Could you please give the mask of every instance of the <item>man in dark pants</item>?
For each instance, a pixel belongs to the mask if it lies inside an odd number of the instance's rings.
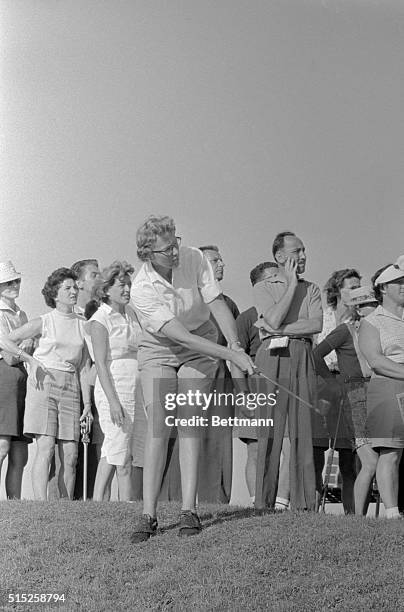
[[[232,428],[228,427],[208,427],[202,429],[200,467],[199,474],[198,497],[200,501],[215,503],[229,503],[231,494],[232,480],[233,447]],[[213,244],[199,247],[212,266],[215,278],[219,282],[223,280],[224,274],[224,263],[218,247]],[[219,393],[232,393],[235,388],[226,362],[220,360],[214,382],[214,389]],[[210,423],[210,415],[217,414],[224,418],[234,416],[234,406],[226,401],[226,406],[221,405],[207,411],[207,415]],[[236,320],[239,314],[239,309],[233,300],[223,293],[223,298]],[[210,316],[218,331],[218,338],[217,343],[223,346],[227,344],[226,340],[213,316]]]

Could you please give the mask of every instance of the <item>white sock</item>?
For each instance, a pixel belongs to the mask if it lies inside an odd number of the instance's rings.
[[[253,504],[255,503],[255,495],[254,495],[250,497],[252,505]]]
[[[397,505],[396,507],[386,508],[385,511],[385,518],[390,518],[388,519],[395,518],[400,518],[400,514],[398,510],[398,509]]]
[[[278,497],[276,497],[275,505],[275,509],[277,509],[284,510],[289,508],[289,500],[284,498]]]

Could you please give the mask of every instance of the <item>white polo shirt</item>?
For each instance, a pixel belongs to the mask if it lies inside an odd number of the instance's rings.
[[[156,272],[150,261],[145,262],[140,269],[133,282],[131,290],[131,296],[132,304],[144,329],[153,334],[162,336],[159,331],[165,323],[175,318],[190,331],[197,329],[210,318],[210,311],[207,305],[221,294],[221,290],[215,279],[211,265],[199,249],[192,247],[181,247],[179,251],[179,266],[172,269],[172,283],[168,282]]]

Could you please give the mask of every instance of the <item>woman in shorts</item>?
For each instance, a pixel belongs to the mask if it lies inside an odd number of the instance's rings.
[[[104,435],[100,461],[98,465],[93,497],[94,501],[102,501],[111,476],[116,469],[119,497],[120,501],[128,501],[132,499],[131,478],[133,430],[138,380],[137,355],[138,344],[141,328],[134,310],[129,306],[131,283],[131,276],[135,269],[126,262],[116,261],[103,270],[101,284],[97,292],[101,303],[86,325],[86,331],[90,333],[97,374],[94,392],[95,402],[98,410],[100,425]],[[138,403],[138,409],[142,411],[142,406]]]
[[[183,394],[187,397],[210,391],[217,367],[216,358],[227,360],[236,366],[238,375],[243,371],[253,373],[253,363],[239,345],[235,321],[221,295],[221,291],[215,279],[211,265],[198,248],[180,247],[180,238],[175,235],[174,219],[164,216],[150,216],[137,231],[138,256],[144,262],[132,285],[131,298],[142,327],[143,333],[139,348],[139,367],[148,423],[145,446],[143,492],[144,514],[137,522],[132,538],[133,542],[145,541],[157,531],[156,507],[166,461],[168,444],[171,430],[166,401],[168,396]],[[190,418],[202,416],[202,407],[190,401],[177,407],[177,416],[184,421],[178,424],[179,456],[183,505],[179,525],[179,536],[195,535],[201,531],[201,524],[196,512],[196,500],[200,443],[200,431],[191,425]],[[228,347],[217,345],[217,331],[210,319],[211,312],[228,342]]]
[[[24,422],[24,435],[34,437],[36,441],[36,452],[32,468],[32,485],[35,499],[46,500],[50,463],[55,451],[55,443],[57,439],[61,465],[58,482],[61,497],[73,498],[80,427],[80,421],[88,416],[92,419],[89,387],[85,375],[89,364],[89,360],[84,338],[84,319],[74,312],[78,291],[76,284],[76,276],[69,268],[61,268],[54,271],[48,278],[42,291],[46,303],[52,310],[16,329],[6,338],[0,338],[0,346],[18,358],[27,362],[31,366],[27,384],[26,408]],[[19,345],[23,340],[39,337],[38,345],[32,357]],[[84,410],[80,418],[80,379],[82,383]]]

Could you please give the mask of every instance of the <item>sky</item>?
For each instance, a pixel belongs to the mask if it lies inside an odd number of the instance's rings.
[[[81,258],[98,258],[102,266],[124,258],[138,266],[134,232],[149,213],[172,215],[185,245],[218,244],[226,264],[223,288],[243,309],[252,305],[249,270],[261,261],[271,259],[271,244],[277,232],[291,229],[303,239],[307,250],[306,278],[322,285],[336,268],[357,267],[367,281],[376,269],[403,254],[404,138],[404,5],[401,1],[347,0],[153,0],[2,0],[0,7],[0,118],[1,130],[0,183],[0,261],[11,259],[24,276],[19,303],[31,317],[47,311],[40,292],[48,274]]]
[[[218,244],[226,263],[224,289],[244,309],[252,303],[248,274],[253,265],[271,258],[271,243],[277,231],[294,230],[306,244],[308,260],[306,277],[322,285],[334,269],[357,266],[367,280],[375,270],[404,252],[402,235],[404,182],[404,6],[402,2],[274,0],[220,0],[120,1],[4,0],[1,4],[1,141],[0,262],[10,258],[23,274],[20,302],[31,317],[46,311],[40,291],[50,271],[82,258],[97,257],[103,266],[120,257],[136,264],[135,230],[149,213],[173,215],[185,245]]]

